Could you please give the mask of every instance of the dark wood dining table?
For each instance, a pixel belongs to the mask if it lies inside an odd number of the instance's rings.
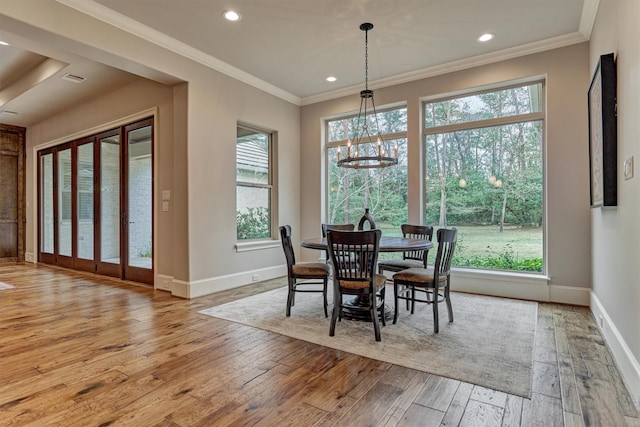
[[[413,251],[428,250],[433,247],[433,243],[429,240],[389,236],[381,236],[379,246],[379,252],[398,252]],[[318,237],[305,239],[301,242],[301,246],[305,248],[327,251],[327,241],[326,237]],[[343,315],[346,318],[365,321],[371,321],[369,315],[356,310],[350,311],[346,309]],[[349,304],[360,307],[369,303],[356,297]],[[392,318],[392,310],[389,306],[385,305],[384,315],[386,320]]]
[[[379,246],[379,252],[399,252],[412,251],[427,250],[433,248],[433,243],[428,240],[389,236],[381,236]],[[305,239],[301,242],[301,246],[305,248],[327,251],[327,242],[326,238],[318,237],[314,238]]]

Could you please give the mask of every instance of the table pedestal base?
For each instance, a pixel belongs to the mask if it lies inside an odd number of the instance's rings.
[[[344,303],[342,313],[343,319],[372,322],[369,311],[363,311],[362,308],[366,308],[369,304],[368,297],[362,296],[358,296]],[[389,320],[393,319],[394,312],[390,305],[385,303],[384,306],[384,316],[385,320]]]

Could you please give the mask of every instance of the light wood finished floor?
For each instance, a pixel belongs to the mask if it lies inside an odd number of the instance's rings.
[[[171,297],[167,292],[63,270],[27,265],[0,265],[0,281],[16,285],[16,289],[0,291],[0,425],[73,426],[216,426],[233,425],[288,426],[563,426],[640,426],[637,412],[622,383],[611,356],[587,308],[540,303],[535,353],[533,393],[531,400],[326,348],[200,314],[196,311],[279,286],[282,280],[262,283],[189,301]]]

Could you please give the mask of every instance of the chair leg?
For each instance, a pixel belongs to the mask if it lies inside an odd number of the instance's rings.
[[[340,314],[341,317],[341,306],[340,302],[341,297],[338,290],[334,290],[334,304],[332,312],[330,327],[329,336],[335,336],[335,330],[336,322]]]
[[[434,332],[437,333],[439,332],[439,321],[438,304],[438,300],[437,295],[438,294],[434,293],[434,299],[432,303],[433,307],[434,323]],[[437,291],[437,287],[435,291],[436,293]]]
[[[370,310],[372,321],[374,327],[375,341],[381,341],[380,327],[378,322],[377,309],[377,298],[375,294],[371,294],[369,297],[370,306]]]
[[[444,292],[444,295],[448,311],[449,321],[449,322],[453,322],[453,316],[452,305],[450,299],[449,286],[447,285]]]
[[[381,318],[382,326],[386,326],[385,313],[385,304],[386,288],[383,288],[380,293],[381,300],[380,313]],[[377,298],[374,294],[374,300],[377,307]],[[377,309],[376,307],[376,311],[378,311]]]
[[[290,317],[291,311],[291,306],[293,306],[293,296],[295,292],[292,284],[290,281],[289,286],[287,301],[286,312],[286,317]]]
[[[415,292],[415,287],[413,286],[411,286],[411,314],[414,314],[415,302],[416,297]]]
[[[393,324],[396,324],[398,316],[398,310],[399,300],[398,295],[399,291],[399,287],[398,283],[394,280],[394,311]]]
[[[325,317],[328,317],[328,307],[327,296],[328,280],[329,279],[325,278],[323,280],[323,297],[324,309]]]

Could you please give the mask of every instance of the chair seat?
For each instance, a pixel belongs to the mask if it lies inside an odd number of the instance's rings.
[[[393,275],[393,279],[402,282],[410,282],[418,286],[422,285],[424,286],[433,285],[434,279],[434,270],[432,266],[428,268],[411,268],[398,272]],[[447,276],[439,276],[439,282],[443,283],[447,281]]]
[[[324,263],[300,263],[292,265],[293,273],[298,276],[310,276],[329,275],[330,271],[330,266]]]
[[[389,270],[394,271],[400,271],[405,269],[414,268],[423,268],[424,265],[422,261],[414,260],[406,259],[408,260],[389,260],[379,261],[378,264],[379,269]]]
[[[344,280],[340,280],[340,286],[344,288],[357,289],[363,289],[369,287],[369,281]],[[381,275],[376,275],[376,290],[377,290],[385,286],[386,277]]]

